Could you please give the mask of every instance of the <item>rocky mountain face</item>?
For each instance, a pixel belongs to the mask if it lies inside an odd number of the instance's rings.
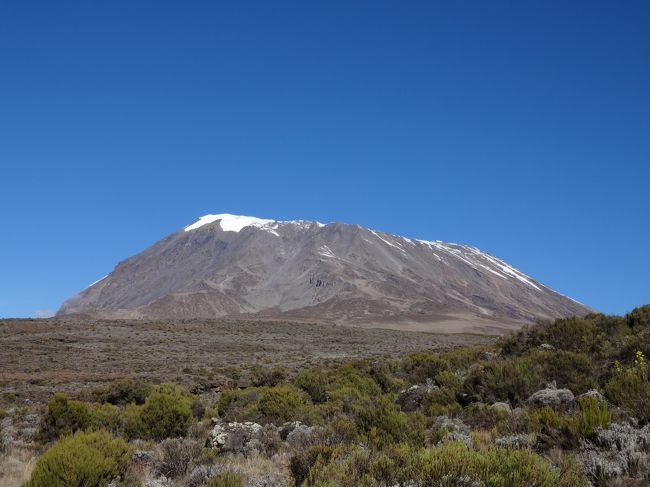
[[[548,288],[494,256],[467,245],[412,239],[368,229],[358,225],[338,223],[323,224],[312,221],[278,221],[224,214],[206,216],[161,240],[139,254],[119,263],[109,275],[69,299],[61,307],[57,315],[85,315],[100,318],[120,318],[175,319],[229,317],[323,321],[348,325],[398,327],[435,331],[495,332],[538,320],[589,313],[589,308]]]

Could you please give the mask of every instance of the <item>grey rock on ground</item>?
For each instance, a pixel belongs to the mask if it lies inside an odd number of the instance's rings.
[[[404,412],[414,412],[420,408],[424,400],[431,391],[438,388],[429,377],[428,377],[425,385],[414,385],[406,389],[401,391],[395,400],[395,403],[399,405]]]
[[[308,446],[314,442],[314,437],[318,432],[322,431],[322,428],[315,426],[311,426],[304,424],[299,421],[285,423],[279,430],[280,438],[295,447]]]
[[[510,414],[512,413],[512,409],[509,403],[503,402],[496,402],[491,405],[491,409],[492,408],[500,412],[502,412]]]
[[[240,453],[246,455],[263,454],[267,454],[275,451],[280,441],[280,437],[277,428],[272,425],[263,426],[253,422],[232,422],[230,423],[222,422],[217,418],[213,418],[212,422],[213,426],[206,441],[206,446],[213,448],[223,453]]]
[[[594,389],[592,389],[578,396],[577,397],[577,398],[588,397],[593,398],[597,400],[606,402],[607,401],[605,397],[598,391]]]
[[[492,352],[488,351],[485,351],[481,353],[481,359],[489,361],[493,360],[499,357],[499,354],[497,353]]]
[[[571,406],[574,402],[574,395],[569,389],[558,389],[551,387],[534,392],[526,401],[528,406],[537,407],[549,406],[556,407],[564,406],[565,407]]]
[[[443,437],[439,444],[451,441],[457,441],[465,443],[470,448],[472,447],[471,428],[464,423],[460,418],[451,418],[445,415],[437,417],[433,427],[443,432]]]

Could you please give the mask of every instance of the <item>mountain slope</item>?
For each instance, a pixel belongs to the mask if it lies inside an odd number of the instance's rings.
[[[470,246],[405,238],[355,225],[335,223],[325,225],[308,221],[278,221],[223,214],[203,216],[195,223],[166,237],[141,253],[119,263],[110,274],[64,303],[57,315],[84,314],[100,317],[149,318],[207,318],[227,316],[307,319],[347,324],[411,326],[422,329],[469,330],[481,331],[512,326],[527,322],[589,312],[587,307],[548,288],[499,259]]]

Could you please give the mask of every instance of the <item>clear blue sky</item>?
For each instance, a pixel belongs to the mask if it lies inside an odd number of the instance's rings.
[[[544,283],[601,311],[622,313],[650,299],[650,1],[479,1],[270,2],[54,2],[2,1],[0,7],[0,316],[31,316],[38,310],[55,310],[64,299],[110,271],[115,264],[206,213],[228,212],[280,219],[310,219],[351,222],[404,235],[472,244],[498,255]]]

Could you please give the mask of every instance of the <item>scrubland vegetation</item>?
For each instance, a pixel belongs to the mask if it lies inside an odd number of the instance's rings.
[[[20,425],[29,424],[25,416],[33,414],[31,444],[37,458],[26,471],[0,481],[1,485],[54,486],[283,486],[331,487],[522,486],[642,486],[650,482],[650,306],[643,306],[622,317],[597,314],[528,327],[493,344],[461,347],[442,352],[426,350],[394,357],[360,359],[341,364],[306,367],[295,371],[274,367],[256,369],[247,386],[226,388],[215,394],[203,394],[172,383],[148,384],[127,379],[77,394],[56,393],[35,413],[28,413],[12,397],[2,396],[0,414],[5,435],[0,437],[0,450],[6,466]]]

